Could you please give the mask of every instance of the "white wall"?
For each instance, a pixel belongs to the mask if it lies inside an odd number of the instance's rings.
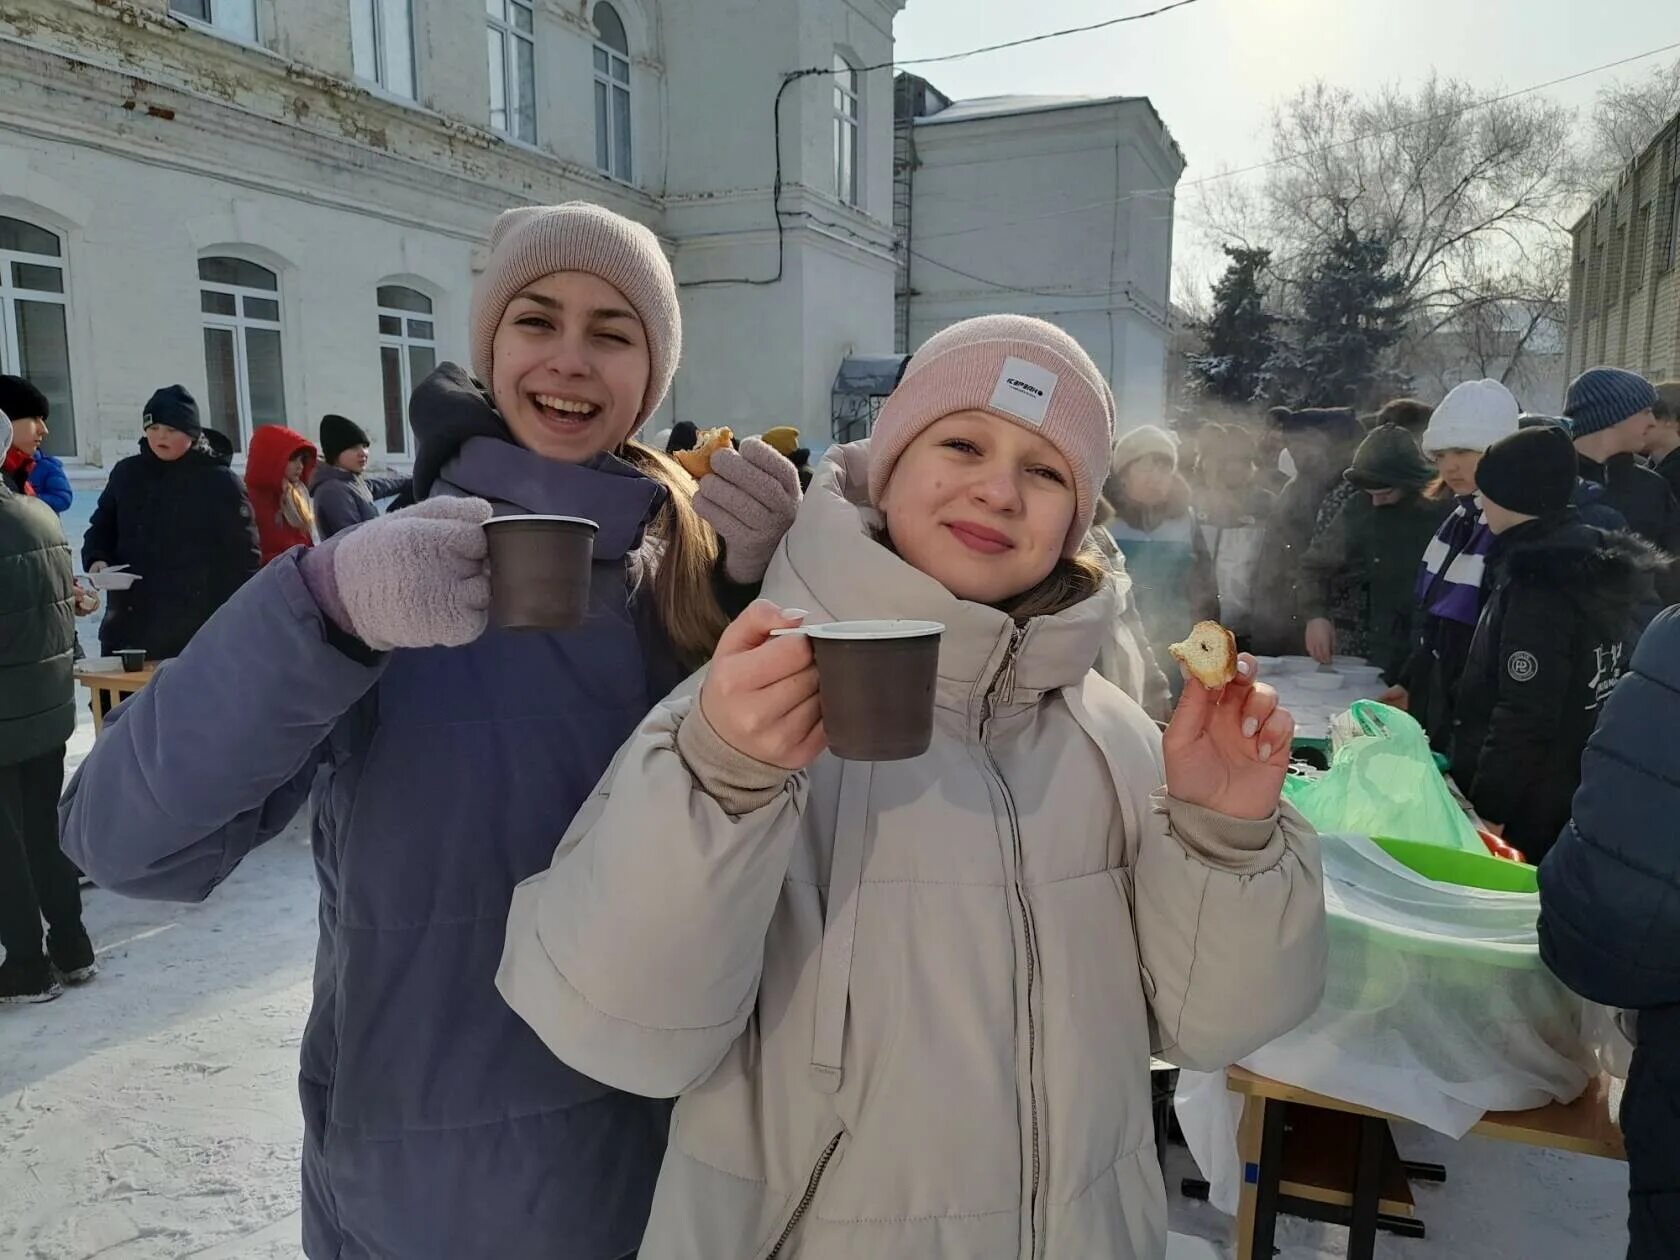
[[[629,187],[595,172],[590,2],[537,4],[538,143],[518,145],[489,134],[483,8],[460,0],[414,0],[417,102],[398,101],[350,82],[349,28],[343,0],[262,0],[262,50],[234,44],[168,17],[166,0],[141,0],[120,14],[96,0],[14,0],[0,15],[0,208],[60,232],[67,243],[73,379],[81,458],[105,463],[132,450],[141,405],[155,386],[180,381],[207,404],[195,260],[208,249],[246,256],[281,272],[287,407],[292,426],[311,432],[326,410],[352,415],[382,444],[383,428],[374,289],[400,278],[433,296],[440,358],[464,359],[469,290],[493,216],[508,206],[587,198],[650,224],[666,243],[680,281],[769,276],[776,268],[771,109],[784,71],[829,64],[837,47],[864,63],[891,61],[891,20],[905,0],[613,0],[631,37],[635,180]],[[783,422],[826,435],[829,385],[844,353],[891,348],[891,71],[865,76],[862,206],[844,207],[834,198],[831,80],[819,75],[788,89],[783,114],[785,261],[779,284],[683,287],[686,352],[670,401],[654,422],[732,423],[748,432]]]
[[[917,159],[912,196],[910,341],[912,348],[955,320],[1002,310],[1034,315],[1060,325],[1080,342],[1115,388],[1122,428],[1162,419],[1175,184],[1184,164],[1147,101],[1133,99],[939,121],[939,114],[915,124]]]

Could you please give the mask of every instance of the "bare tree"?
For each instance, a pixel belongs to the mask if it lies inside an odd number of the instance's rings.
[[[1594,192],[1610,184],[1623,166],[1640,155],[1656,134],[1680,112],[1680,59],[1671,64],[1650,70],[1644,77],[1607,86],[1598,93],[1589,121],[1587,166],[1594,177]]]
[[[1568,272],[1555,246],[1567,215],[1578,205],[1580,184],[1571,110],[1538,96],[1491,101],[1484,89],[1432,75],[1413,90],[1388,85],[1364,96],[1320,82],[1301,91],[1275,111],[1271,126],[1269,169],[1257,190],[1213,184],[1201,207],[1204,228],[1221,240],[1271,248],[1282,300],[1346,224],[1388,247],[1391,270],[1402,280],[1398,303],[1409,332],[1397,355],[1413,354],[1444,330],[1474,327],[1480,312],[1505,311],[1508,303],[1561,289]],[[1554,278],[1538,279],[1547,267],[1562,267]]]

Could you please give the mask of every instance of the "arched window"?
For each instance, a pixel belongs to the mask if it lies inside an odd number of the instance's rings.
[[[629,45],[624,24],[614,7],[603,0],[594,7],[596,41],[593,51],[597,161],[598,169],[616,179],[628,183],[632,178],[631,112]]]
[[[278,276],[274,271],[243,258],[219,256],[202,258],[198,264],[208,391],[208,424],[231,439],[236,451],[243,450],[250,431],[265,424],[285,424],[281,308]]]
[[[860,118],[859,73],[842,55],[836,53],[834,60],[834,123],[836,195],[843,204],[854,206],[859,205],[859,184],[858,167]]]
[[[0,372],[26,377],[47,396],[51,407],[50,433],[43,449],[52,455],[76,454],[74,415],[70,381],[65,270],[60,239],[52,232],[21,219],[0,217]]]
[[[380,285],[377,290],[379,343],[387,452],[393,454],[410,454],[413,448],[407,423],[408,401],[416,385],[435,369],[437,358],[432,300],[418,290],[398,285]]]

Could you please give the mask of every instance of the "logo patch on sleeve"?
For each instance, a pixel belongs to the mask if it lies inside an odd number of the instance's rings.
[[[1539,672],[1539,662],[1533,654],[1527,651],[1515,651],[1507,658],[1507,673],[1512,680],[1519,683],[1525,683],[1533,680]]]
[[[1010,357],[1005,360],[989,404],[994,409],[1008,413],[1036,426],[1043,423],[1058,382],[1058,376],[1048,369],[1016,357]]]

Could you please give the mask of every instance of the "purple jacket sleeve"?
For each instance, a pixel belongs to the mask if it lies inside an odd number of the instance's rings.
[[[63,849],[100,886],[126,895],[163,900],[203,900],[252,849],[280,832],[307,798],[323,745],[336,722],[379,680],[384,658],[357,660],[339,646],[298,570],[299,551],[275,560],[238,591],[197,634],[181,657],[162,666],[148,686],[112,714],[94,748],[73,778],[59,808]]]

